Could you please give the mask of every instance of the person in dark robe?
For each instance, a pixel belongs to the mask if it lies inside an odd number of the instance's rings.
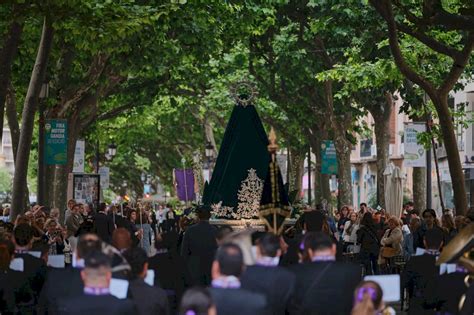
[[[106,210],[106,203],[100,203],[98,211],[94,218],[94,226],[93,230],[99,237],[102,241],[110,244],[111,242],[112,234],[115,228],[113,221],[113,218],[107,215]]]
[[[93,234],[84,234],[80,236],[76,249],[75,256],[75,262],[71,268],[57,269],[53,270],[49,273],[45,284],[41,293],[38,308],[38,314],[58,314],[57,305],[58,299],[63,298],[77,296],[83,293],[84,286],[81,277],[81,272],[84,267],[84,258],[97,251],[101,251],[101,243],[97,236]]]
[[[199,220],[197,224],[189,227],[185,232],[181,248],[181,255],[185,260],[189,273],[193,277],[191,285],[201,285],[205,286],[210,284],[211,280],[211,267],[217,247],[216,236],[217,231],[215,227],[209,224],[210,212],[210,208],[207,206],[200,206],[196,211]]]
[[[15,226],[13,233],[13,241],[15,245],[15,258],[23,259],[23,268],[21,281],[23,286],[30,286],[34,296],[33,304],[37,303],[41,290],[44,284],[47,272],[47,267],[45,261],[28,253],[31,249],[33,242],[33,228],[29,225],[25,223]],[[28,306],[24,304],[24,308],[33,307],[33,305]]]
[[[266,233],[257,240],[257,255],[256,264],[252,266],[248,266],[241,277],[241,282],[242,288],[254,292],[260,293],[266,296],[267,304],[270,307],[268,314],[284,314],[289,311],[290,304],[293,294],[295,283],[295,276],[291,272],[284,268],[278,266],[281,254],[280,241],[279,237],[270,233]]]
[[[85,258],[85,267],[81,271],[81,275],[84,285],[82,294],[58,299],[58,314],[71,315],[81,315],[85,314],[90,315],[101,315],[106,314],[121,315],[136,314],[136,310],[132,302],[126,298],[122,300],[110,294],[109,288],[112,275],[111,271],[110,258],[105,254],[100,251],[95,251]]]
[[[128,298],[132,300],[139,315],[156,314],[168,315],[169,313],[168,299],[165,291],[158,287],[147,284],[144,280],[147,274],[148,268],[148,258],[146,253],[142,248],[137,247],[127,250],[123,255],[127,260],[131,267],[131,271],[129,281]]]
[[[424,235],[424,246],[426,249],[423,255],[417,256],[412,256],[407,262],[401,277],[402,281],[402,288],[407,288],[410,297],[408,314],[423,314],[433,312],[436,306],[435,294],[436,286],[439,276],[439,268],[436,264],[436,260],[440,253],[439,251],[443,243],[443,232],[439,229],[428,229]]]
[[[350,314],[353,300],[352,293],[361,279],[361,267],[352,263],[336,262],[336,244],[325,232],[309,232],[305,237],[302,246],[306,256],[311,262],[292,266],[291,271],[296,275],[296,282],[294,292],[294,297],[290,313],[293,314]]]
[[[243,289],[241,287],[240,277],[244,269],[243,256],[242,251],[239,246],[232,244],[223,244],[217,251],[215,260],[212,266],[212,286],[210,290],[212,298],[216,305],[217,310],[217,314],[236,315],[246,314],[247,315],[256,315],[267,314],[267,303],[264,295]]]
[[[148,268],[154,270],[155,274],[154,286],[159,286],[166,291],[172,312],[176,312],[180,300],[184,292],[185,287],[190,281],[190,277],[186,272],[185,263],[182,257],[178,255],[177,250],[178,234],[175,232],[171,232],[159,235],[155,241],[156,254],[148,259]]]

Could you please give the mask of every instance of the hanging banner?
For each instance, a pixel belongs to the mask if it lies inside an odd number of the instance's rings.
[[[73,169],[73,173],[84,173],[84,166],[85,146],[85,141],[83,140],[78,140],[76,141],[74,159]]]
[[[334,142],[330,140],[324,140],[322,144],[321,145],[321,158],[322,162],[321,171],[322,174],[327,174],[331,175],[333,174],[337,174],[338,170],[338,167],[336,151],[335,149]]]
[[[102,189],[107,189],[109,188],[110,178],[110,171],[109,167],[107,167],[103,166],[99,168],[100,181],[100,185]]]
[[[406,123],[404,127],[404,167],[426,167],[426,159],[425,150],[423,146],[417,141],[417,134],[426,131],[425,123]]]
[[[195,184],[193,170],[191,169],[174,169],[174,175],[176,191],[179,200],[184,201],[191,201],[195,200],[195,197],[194,182]]]
[[[45,161],[47,165],[63,165],[67,163],[67,141],[68,137],[67,130],[67,121],[58,119],[48,119],[45,123]]]

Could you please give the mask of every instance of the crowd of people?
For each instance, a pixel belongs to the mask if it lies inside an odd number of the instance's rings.
[[[406,204],[401,217],[391,216],[382,209],[374,210],[362,204],[357,212],[347,205],[332,215],[321,206],[305,211],[293,226],[286,228],[280,236],[257,230],[235,231],[229,226],[216,226],[209,223],[211,213],[208,206],[198,206],[191,215],[179,217],[169,205],[160,205],[157,209],[140,205],[136,207],[100,204],[97,208],[70,200],[63,216],[58,209],[34,206],[23,215],[11,219],[7,212],[0,221],[0,314],[221,314],[394,314],[394,309],[385,303],[382,289],[376,281],[364,281],[364,275],[400,274],[402,292],[407,292],[408,312],[412,314],[473,314],[471,290],[463,280],[471,271],[460,265],[452,273],[441,275],[436,259],[440,252],[462,229],[472,228],[472,215],[454,217],[452,211],[444,212],[439,223],[435,210],[427,209],[420,213],[410,203]],[[52,257],[60,257],[64,263],[61,267],[51,264]],[[451,285],[450,290],[443,290],[440,280]]]

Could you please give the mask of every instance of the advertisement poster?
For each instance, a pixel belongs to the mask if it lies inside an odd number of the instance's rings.
[[[417,133],[425,132],[426,128],[425,123],[406,123],[404,128],[404,167],[426,167],[426,154],[424,147],[418,143],[417,138]]]
[[[45,123],[45,161],[47,165],[63,165],[67,163],[67,141],[68,137],[67,128],[67,121],[58,119],[48,119]]]
[[[73,199],[78,203],[91,203],[95,205],[99,205],[100,195],[100,174],[74,174],[73,181]]]
[[[322,144],[321,145],[321,157],[322,162],[321,171],[322,174],[337,174],[338,170],[337,156],[336,153],[335,147],[333,141],[329,140],[324,140]]]
[[[73,173],[84,173],[84,166],[85,146],[85,141],[83,140],[77,140],[76,142],[74,158],[73,171]]]
[[[100,182],[100,187],[105,190],[109,188],[110,180],[110,171],[109,167],[108,167],[103,166],[99,168]]]

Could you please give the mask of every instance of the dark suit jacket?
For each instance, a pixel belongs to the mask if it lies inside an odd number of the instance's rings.
[[[36,298],[39,297],[41,291],[44,284],[47,273],[47,267],[45,263],[42,259],[35,257],[29,254],[15,254],[15,258],[23,258],[24,263],[23,279],[24,283],[28,282]]]
[[[86,295],[82,294],[82,295],[60,299],[58,302],[58,306],[59,314],[64,315],[102,315],[106,314],[117,315],[130,315],[137,314],[133,304],[130,300],[121,300],[111,295],[93,296],[95,295]]]
[[[178,299],[178,301],[184,292],[186,282],[186,278],[185,264],[182,258],[176,254],[166,253],[157,254],[149,259],[148,264],[148,268],[154,270],[155,274],[155,279],[154,284],[166,290],[174,291]]]
[[[210,288],[210,292],[217,309],[217,314],[230,315],[254,315],[252,314],[258,315],[267,314],[266,311],[267,303],[264,295],[263,295],[242,289],[232,289]]]
[[[104,242],[111,243],[111,240],[112,234],[115,228],[112,218],[104,213],[100,212],[95,215],[94,220],[94,230],[95,232]]]
[[[350,314],[352,307],[354,290],[361,279],[361,268],[357,265],[349,263],[337,262],[313,262],[292,266],[291,269],[294,273],[296,277],[296,282],[294,298],[291,308],[291,314]]]
[[[433,310],[436,305],[436,298],[435,294],[436,286],[436,282],[439,277],[439,267],[435,266],[436,258],[435,256],[426,254],[419,256],[413,256],[407,261],[401,278],[403,287],[407,287],[410,298],[410,305],[408,314],[415,314],[426,313],[430,310]]]
[[[154,314],[157,315],[169,315],[169,310],[168,301],[166,293],[163,289],[156,287],[152,287],[145,283],[143,279],[130,280],[129,285],[128,298],[133,302],[137,311],[137,314],[142,315]]]
[[[257,266],[248,266],[247,268],[241,277],[241,282],[242,288],[265,295],[269,309],[268,314],[285,314],[285,310],[289,310],[289,308],[293,293],[296,279],[295,275],[286,269],[281,267],[273,267]]]
[[[55,269],[50,271],[41,293],[38,307],[39,311],[39,314],[57,314],[58,301],[60,298],[64,298],[78,296],[83,294],[84,286],[81,277],[79,268],[68,267],[64,269]]]
[[[194,285],[209,285],[211,280],[211,268],[217,247],[216,236],[216,228],[210,225],[208,221],[202,221],[186,229],[184,236],[181,251],[182,257],[185,258],[189,273],[193,276],[192,283]]]
[[[5,271],[0,271],[0,314],[10,314],[15,311],[15,307],[21,303],[28,304],[34,304],[34,299],[33,294],[30,287],[28,283],[22,285],[22,279],[24,278],[21,272],[16,271],[9,269]]]

